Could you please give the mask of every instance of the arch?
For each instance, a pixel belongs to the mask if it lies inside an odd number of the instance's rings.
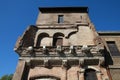
[[[45,75],[43,76],[39,76],[31,77],[30,80],[59,80],[61,79],[55,76]]]
[[[101,71],[97,68],[93,66],[89,66],[84,69],[92,69],[98,72],[99,72]]]
[[[96,70],[92,69],[86,69],[84,73],[84,80],[99,80],[97,79]]]
[[[101,74],[101,71],[97,68],[93,66],[86,66],[88,67],[85,67],[79,71],[81,72],[85,72],[85,70],[90,69],[97,71],[95,72],[100,72]]]
[[[41,43],[41,40],[44,38],[49,37],[49,34],[47,33],[42,33],[38,35],[36,47],[40,47]]]
[[[64,37],[64,34],[60,32],[58,32],[54,34],[53,37],[53,38],[56,37],[60,36]]]
[[[64,34],[59,32],[58,32],[54,34],[53,37],[53,41],[52,45],[55,46],[59,45],[63,45],[63,40]]]
[[[68,39],[71,35],[76,34],[77,31],[72,31],[74,32],[69,33],[67,37]]]

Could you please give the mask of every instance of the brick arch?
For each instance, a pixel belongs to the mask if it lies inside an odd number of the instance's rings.
[[[86,75],[86,72],[92,71],[95,77],[95,79],[90,79],[90,80],[98,80],[98,75],[101,76],[99,73],[101,73],[101,70],[100,69],[93,66],[86,66],[86,67],[84,67],[83,69],[80,70],[81,73],[83,73],[84,80],[89,80],[89,79],[86,79],[86,76],[85,75]],[[91,74],[92,74],[92,73]],[[92,75],[93,76],[93,75]]]
[[[96,72],[100,72],[100,69],[97,68],[92,66],[89,66],[85,67],[85,68],[80,70],[80,72],[85,72],[85,70],[90,69],[92,69],[96,71]]]
[[[55,32],[57,33],[54,33],[53,37],[57,37],[60,36],[64,37],[65,35],[64,34],[60,32]]]
[[[84,69],[92,69],[98,72],[101,71],[97,68],[92,66],[88,66],[88,67]]]
[[[41,76],[38,75],[36,76],[34,76],[30,78],[30,80],[41,79],[45,78],[48,79],[46,78],[50,79],[48,78],[59,80],[61,80],[59,77],[51,75],[39,75]]]
[[[70,32],[67,37],[68,39],[71,35],[76,34],[77,31],[72,31],[74,32]]]
[[[46,37],[49,37],[49,34],[47,33],[40,33],[37,38],[37,42],[36,47],[40,47],[41,43],[41,40]]]
[[[55,33],[54,33],[53,37],[53,41],[52,45],[55,46],[59,45],[63,45],[63,38],[65,35],[63,33],[59,32]]]

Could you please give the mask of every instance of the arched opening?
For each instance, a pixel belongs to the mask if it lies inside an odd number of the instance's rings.
[[[39,77],[33,77],[29,79],[31,80],[60,80],[60,78],[53,76],[41,76]]]
[[[50,78],[42,78],[38,79],[34,79],[37,80],[56,80],[58,79]]]
[[[41,40],[44,38],[48,38],[50,36],[46,33],[42,33],[38,36],[37,41],[36,47],[40,47],[41,45]]]
[[[62,33],[55,33],[53,36],[53,46],[57,46],[58,45],[62,46],[63,44],[63,40],[64,34]]]
[[[97,78],[96,71],[92,69],[86,69],[84,75],[84,80],[99,80]]]
[[[34,79],[37,80],[55,80],[57,79],[47,78],[43,78],[39,79]]]

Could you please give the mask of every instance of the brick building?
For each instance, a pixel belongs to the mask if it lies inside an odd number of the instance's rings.
[[[119,80],[120,78],[119,74],[120,72],[120,52],[119,54],[120,46],[120,32],[96,32],[95,28],[88,15],[88,7],[42,7],[38,9],[40,10],[40,12],[37,20],[36,25],[32,25],[28,27],[26,31],[23,34],[23,35],[18,38],[16,45],[14,49],[18,54],[19,56],[19,60],[16,71],[13,77],[13,80]]]

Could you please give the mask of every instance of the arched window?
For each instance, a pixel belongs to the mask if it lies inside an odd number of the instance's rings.
[[[99,80],[97,78],[96,71],[92,69],[86,69],[84,75],[84,80]]]
[[[49,35],[46,33],[41,33],[38,37],[36,47],[40,47],[41,45],[42,39],[44,38],[48,39],[49,38]],[[45,44],[44,46],[46,46]],[[50,40],[48,40],[48,41],[49,41]]]
[[[61,45],[62,47],[63,43],[63,40],[64,34],[62,33],[55,33],[53,36],[53,46]]]

